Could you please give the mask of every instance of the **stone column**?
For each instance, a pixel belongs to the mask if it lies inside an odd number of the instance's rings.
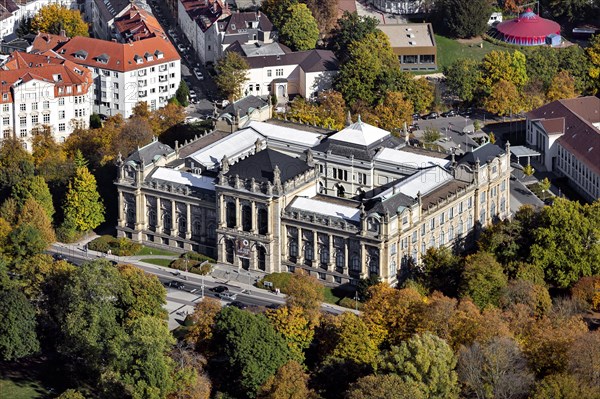
[[[257,214],[256,204],[253,200],[250,205],[251,207],[251,227],[250,231],[254,234],[256,234],[258,225]]]
[[[242,230],[241,215],[241,209],[239,197],[238,199],[236,196],[235,201],[235,217],[236,215],[235,228],[238,230]]]
[[[136,217],[135,230],[140,231],[145,230],[147,226],[146,215],[146,206],[145,195],[138,190],[136,190],[135,198],[136,202]]]
[[[218,203],[218,208],[217,215],[218,219],[217,223],[219,228],[224,228],[226,225],[226,208],[223,194],[219,194]]]
[[[119,211],[118,216],[118,226],[121,227],[125,227],[126,221],[126,215],[124,215],[124,197],[123,192],[119,190],[118,195],[118,207]]]
[[[163,233],[162,213],[161,202],[161,198],[158,196],[156,196],[156,208],[157,206],[156,213],[157,220],[156,223],[156,232],[159,233]]]
[[[361,242],[360,247],[360,257],[361,261],[360,264],[361,268],[360,275],[361,278],[365,278],[368,274],[368,269],[366,253],[366,248],[365,244]]]
[[[334,271],[335,267],[335,263],[334,258],[335,260],[334,247],[334,236],[332,235],[328,235],[328,242],[329,256],[327,260],[327,270],[330,271]]]
[[[174,237],[177,236],[178,227],[177,218],[177,213],[176,202],[175,200],[171,200],[171,228],[170,235]]]
[[[312,234],[313,240],[312,239],[313,251],[313,258],[311,266],[314,267],[318,267],[320,262],[320,256],[318,252],[319,245],[318,242],[318,236],[316,230],[312,230]]]
[[[192,231],[192,226],[191,211],[191,207],[190,203],[186,203],[186,239],[191,239]]]
[[[344,256],[343,273],[344,275],[348,275],[349,274],[348,271],[349,260],[348,255],[348,240],[344,238],[343,243]]]
[[[296,229],[298,233],[297,237],[298,251],[297,263],[300,264],[304,264],[304,247],[303,232],[301,228]]]

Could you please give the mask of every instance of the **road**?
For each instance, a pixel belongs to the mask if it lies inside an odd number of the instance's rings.
[[[237,295],[237,300],[249,306],[259,306],[280,305],[285,303],[285,296],[275,294],[270,292],[239,281],[234,282],[209,276],[200,276],[195,274],[182,272],[167,268],[146,263],[139,260],[109,256],[108,260],[115,262],[131,264],[141,269],[149,274],[157,276],[162,283],[173,281],[181,281],[184,285],[182,290],[167,288],[168,293],[186,293],[197,299],[191,300],[174,298],[169,294],[169,300],[184,305],[194,306],[196,302],[202,298],[202,293],[204,290],[204,296],[218,298],[210,289],[220,285],[227,286],[229,290]],[[53,244],[48,252],[62,254],[71,262],[77,265],[96,259],[107,259],[103,254],[93,251],[86,252],[76,245]],[[323,303],[321,307],[323,311],[334,314],[340,314],[347,311],[355,312],[353,310]]]

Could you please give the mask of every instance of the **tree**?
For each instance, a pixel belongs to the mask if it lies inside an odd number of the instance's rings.
[[[34,176],[34,164],[33,157],[24,149],[20,140],[11,136],[2,140],[0,151],[0,198],[5,198],[12,188],[23,180]]]
[[[503,337],[494,339],[486,344],[482,345],[477,342],[468,347],[462,347],[459,352],[458,369],[459,379],[465,387],[467,392],[474,393],[474,397],[483,399],[488,397],[512,399],[526,398],[534,379],[527,367],[527,361],[516,342],[509,338]]]
[[[545,200],[545,196],[548,191],[549,191],[551,187],[551,183],[547,177],[546,177],[539,182],[539,187],[543,194],[544,198],[541,198]]]
[[[389,82],[394,82],[394,78],[400,71],[398,58],[392,51],[388,37],[379,30],[374,33],[368,33],[361,40],[350,43],[348,49],[348,61],[341,64],[337,84],[337,88],[342,94],[347,104],[352,105],[360,99],[368,104],[373,104],[384,95],[389,86]],[[388,87],[383,86],[384,81]]]
[[[600,354],[600,331],[588,332],[577,339],[573,344],[569,350],[569,371],[580,380],[591,387],[600,387],[600,365],[598,361]]]
[[[599,399],[595,388],[589,387],[579,381],[571,375],[562,373],[558,373],[556,374],[550,374],[537,383],[530,398],[533,399],[545,399],[549,398],[558,399]]]
[[[600,79],[600,33],[592,37],[587,48],[586,47],[586,52],[590,62],[589,72],[589,76],[593,79]]]
[[[441,134],[439,130],[434,128],[427,127],[424,132],[423,135],[423,140],[427,143],[432,143],[440,139],[441,138]]]
[[[415,383],[419,385],[420,389],[426,397],[453,398],[458,398],[457,374],[455,370],[457,360],[450,346],[443,340],[430,333],[425,333],[421,335],[415,335],[406,341],[402,342],[400,346],[393,346],[383,357],[378,366],[378,371],[385,373],[394,373],[399,375],[408,383]]]
[[[523,174],[526,176],[531,176],[535,173],[535,169],[529,164],[523,167]]]
[[[31,177],[20,182],[12,188],[12,197],[14,198],[19,209],[23,208],[28,199],[33,199],[42,207],[51,222],[55,211],[54,208],[52,196],[46,182],[42,176],[32,176]]]
[[[186,116],[184,107],[174,103],[168,103],[167,105],[154,112],[150,121],[155,135],[158,136],[172,128],[184,122]]]
[[[90,120],[89,125],[90,129],[98,129],[102,127],[102,120],[99,114],[95,113],[92,113],[92,115],[90,115]]]
[[[50,255],[39,253],[15,262],[13,268],[14,272],[20,276],[18,283],[20,289],[31,302],[43,308],[44,306],[43,302],[46,298],[44,292],[48,283],[53,279],[59,279],[67,276],[73,269],[73,265],[65,261],[55,261]]]
[[[290,279],[286,291],[287,296],[286,303],[289,307],[300,307],[313,327],[317,324],[321,305],[324,296],[322,284],[314,277],[309,275],[301,269],[297,269]]]
[[[575,80],[568,71],[563,70],[553,77],[548,89],[547,96],[548,101],[553,101],[561,99],[565,99],[574,98],[578,96],[575,90]]]
[[[33,32],[45,32],[58,35],[63,29],[68,37],[82,36],[89,37],[88,29],[88,25],[84,22],[80,12],[76,9],[72,10],[64,6],[53,3],[42,7],[33,18],[31,24],[31,28]]]
[[[120,131],[125,122],[121,114],[116,114],[103,123],[102,129],[76,129],[67,139],[64,145],[67,153],[73,155],[80,151],[85,158],[89,160],[92,169],[106,164],[112,162],[118,153],[118,146],[119,142],[118,137]]]
[[[514,84],[506,80],[501,80],[492,86],[490,95],[485,98],[483,102],[484,107],[488,112],[502,116],[511,115],[521,110],[518,90]]]
[[[328,356],[335,359],[339,359],[359,365],[362,365],[371,367],[375,365],[379,352],[377,342],[373,337],[368,327],[363,320],[353,313],[346,312],[337,317],[335,327],[334,340],[335,344]]]
[[[338,14],[339,10],[338,5],[338,0],[329,1],[321,0],[307,0],[306,4],[312,13],[316,21],[321,37],[328,37],[336,25],[338,18]]]
[[[420,308],[423,303],[421,295],[416,291],[412,289],[404,289],[398,290],[393,288],[386,284],[382,283],[374,286],[370,288],[369,293],[371,297],[365,304],[363,308],[363,318],[369,329],[374,339],[378,344],[384,342],[395,345],[408,338],[415,332],[419,316]]]
[[[549,88],[551,80],[559,73],[560,53],[553,48],[545,46],[537,46],[526,53],[527,65],[526,63],[527,74],[531,81],[537,81],[542,83],[542,88],[544,92]]]
[[[483,34],[488,28],[487,23],[492,10],[490,1],[485,0],[439,0],[435,2],[436,13],[436,17],[443,28],[447,33],[454,37],[463,38],[469,38]]]
[[[269,377],[265,383],[261,388],[258,398],[263,399],[305,399],[316,398],[316,394],[308,388],[308,376],[305,372],[301,364],[295,361],[289,361],[278,369],[275,375]]]
[[[266,0],[261,3],[261,8],[262,10],[273,24],[275,28],[279,31],[283,25],[285,21],[287,16],[288,10],[291,6],[298,4],[298,0]]]
[[[547,281],[559,287],[566,288],[578,281],[583,276],[588,276],[600,273],[599,267],[600,263],[600,232],[598,228],[600,217],[600,208],[598,204],[582,206],[579,202],[557,198],[551,206],[543,208],[540,217],[540,226],[530,233],[534,236],[534,242],[531,248],[531,255],[532,263],[542,268],[545,272]]]
[[[394,374],[380,374],[378,375],[370,375],[359,379],[351,385],[346,395],[346,399],[424,399],[427,397],[421,390],[418,384],[405,381],[401,376]]]
[[[410,101],[406,100],[405,96],[401,92],[387,92],[382,103],[381,103],[375,107],[374,112],[378,119],[377,126],[396,134],[402,129],[404,123],[410,123],[412,120],[412,115],[414,110],[413,105]]]
[[[243,86],[248,79],[247,73],[249,69],[249,66],[246,60],[237,53],[233,52],[226,52],[225,56],[218,61],[215,68],[218,73],[215,79],[218,88],[225,97],[231,101],[235,101],[243,96]]]
[[[36,331],[36,317],[35,310],[23,293],[15,288],[9,288],[3,287],[0,291],[0,360],[9,361],[25,357],[36,353],[40,350],[40,346]]]
[[[155,136],[154,130],[149,117],[147,120],[145,117],[135,115],[128,120],[120,129],[113,144],[117,152],[123,154],[130,154],[138,148],[143,146],[151,142]]]
[[[167,319],[167,315],[163,306],[166,305],[166,290],[156,276],[146,274],[143,270],[128,264],[122,264],[117,267],[120,275],[123,280],[123,289],[121,292],[119,305],[125,312],[125,317],[132,319],[143,316],[149,316],[161,319]]]
[[[503,290],[507,284],[507,279],[503,272],[502,266],[497,262],[491,254],[484,252],[478,252],[467,257],[465,261],[465,265],[462,277],[463,281],[461,292],[461,297],[469,296],[478,307],[483,308],[489,304],[497,305]]]
[[[180,84],[176,92],[175,97],[179,103],[180,104],[185,107],[189,104],[189,96],[190,94],[189,89],[185,81],[181,80]]]
[[[590,277],[583,277],[572,287],[572,297],[581,303],[585,308],[595,311],[600,309],[600,276],[592,276]]]
[[[331,126],[332,129],[341,130],[344,125],[346,117],[346,104],[341,93],[333,90],[328,90],[326,91],[321,91],[318,96],[317,103],[319,104],[318,113],[321,119],[322,126]]]
[[[104,221],[104,206],[97,190],[95,177],[89,171],[87,167],[83,166],[81,167],[76,167],[75,175],[69,184],[63,207],[65,217],[64,226],[69,229],[79,232],[87,232],[95,228]]]
[[[535,284],[529,281],[518,279],[516,280],[511,280],[503,292],[501,297],[499,303],[503,308],[509,308],[519,304],[525,305],[530,311],[531,317],[541,317],[549,311],[552,305],[552,301],[547,288],[542,285]]]
[[[479,68],[481,63],[475,60],[467,58],[463,58],[457,60],[450,65],[445,67],[444,72],[448,89],[451,93],[457,96],[462,100],[468,103],[472,102],[478,89],[478,83],[481,79],[481,72]]]
[[[72,169],[62,145],[56,142],[49,126],[45,125],[41,127],[36,127],[32,129],[32,153],[37,174],[44,178],[50,184],[55,184],[60,186],[65,185],[72,174]]]
[[[438,291],[443,293],[448,296],[457,297],[460,280],[460,276],[462,272],[462,265],[459,257],[452,253],[450,248],[443,246],[439,248],[429,248],[423,258],[421,272],[417,280],[425,285],[430,291]]]
[[[306,315],[304,309],[297,306],[284,306],[274,310],[268,310],[264,313],[276,331],[282,334],[286,340],[289,349],[295,359],[300,362],[304,362],[304,351],[308,348],[314,337],[314,326]]]
[[[498,51],[494,50],[486,54],[482,60],[481,69],[481,78],[480,82],[484,91],[489,94],[493,93],[493,87],[502,80],[513,84],[518,91],[524,87],[529,79],[527,72],[527,60],[524,54],[517,50],[512,53],[505,51]]]
[[[212,340],[214,327],[215,319],[221,310],[221,305],[219,301],[210,297],[206,297],[195,305],[191,318],[193,324],[188,330],[185,340],[190,344],[198,351],[204,353],[208,352]]]
[[[3,249],[12,257],[13,260],[17,260],[26,258],[42,252],[48,247],[49,243],[40,230],[31,224],[25,223],[19,225],[11,231],[8,237],[8,248]]]
[[[598,79],[594,79],[590,74],[590,70],[592,67],[592,61],[581,46],[570,46],[561,51],[558,52],[559,58],[559,70],[567,70],[575,78],[576,90],[577,92],[590,95],[595,93],[599,89],[598,84]]]
[[[294,51],[304,51],[314,49],[319,38],[319,29],[316,21],[306,4],[300,3],[289,6],[287,10],[285,18],[279,30],[280,40]]]
[[[214,335],[216,348],[220,348],[220,353],[226,357],[228,365],[227,374],[230,379],[236,385],[231,385],[232,389],[238,388],[243,395],[251,398],[255,398],[260,388],[277,370],[291,359],[291,354],[283,337],[273,329],[264,315],[257,315],[232,307],[225,307],[216,318]]]
[[[47,211],[44,207],[33,198],[29,197],[25,202],[22,207],[18,216],[17,223],[19,225],[29,224],[39,231],[43,242],[47,245],[55,241],[55,235],[51,220],[48,216]]]
[[[343,64],[347,62],[350,57],[350,53],[349,48],[352,43],[361,41],[369,34],[376,34],[377,28],[379,21],[375,17],[360,16],[355,12],[351,13],[345,10],[342,16],[337,22],[338,26],[333,33],[330,41],[331,47],[339,61]]]
[[[72,389],[69,389],[65,391],[56,399],[86,399],[84,395],[80,392],[76,390]]]
[[[408,84],[404,90],[406,100],[411,102],[414,107],[414,112],[423,113],[431,107],[434,100],[434,86],[426,79],[414,79]]]

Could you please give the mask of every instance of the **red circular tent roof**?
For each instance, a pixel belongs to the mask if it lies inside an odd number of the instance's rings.
[[[553,33],[560,34],[560,26],[558,23],[540,17],[534,13],[531,9],[528,9],[518,17],[519,18],[499,23],[495,28],[506,37],[522,38],[539,37],[545,37]]]

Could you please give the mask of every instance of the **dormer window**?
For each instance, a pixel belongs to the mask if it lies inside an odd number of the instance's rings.
[[[236,28],[235,24],[231,24],[231,29],[235,31],[236,29]]]
[[[149,61],[153,61],[154,58],[153,55],[148,52],[146,52],[144,56],[145,60],[149,62]]]
[[[135,60],[136,64],[142,64],[143,60],[143,58],[136,54],[134,57],[134,62]]]
[[[103,64],[107,64],[109,60],[110,57],[106,54],[101,54],[95,59],[99,62]]]
[[[165,57],[164,56],[163,52],[162,52],[158,50],[156,50],[154,54],[155,55],[157,59],[161,59]]]
[[[53,74],[53,79],[55,82],[59,82],[62,81],[62,77],[61,74]]]
[[[74,55],[75,58],[84,60],[86,59],[88,55],[87,51],[83,50],[79,50],[75,52]],[[64,53],[66,49],[62,49],[64,50],[60,53]]]

